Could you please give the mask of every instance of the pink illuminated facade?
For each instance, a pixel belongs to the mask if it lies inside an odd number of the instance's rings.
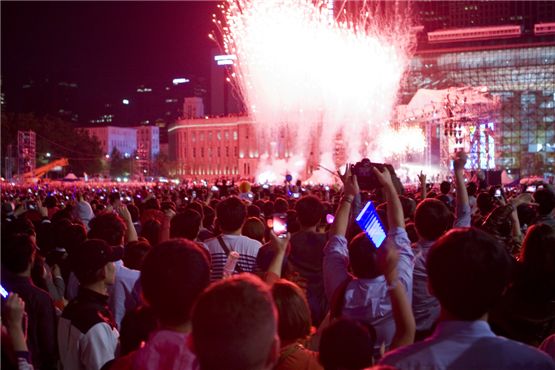
[[[168,131],[169,137],[169,158],[173,165],[172,176],[207,179],[222,177],[243,177],[247,178],[254,177],[259,155],[252,120],[248,117],[231,117],[192,119],[181,120],[170,126]]]

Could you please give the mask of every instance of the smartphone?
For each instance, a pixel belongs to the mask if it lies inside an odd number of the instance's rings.
[[[335,218],[333,214],[327,214],[326,216],[326,220],[327,224],[331,224],[333,223]]]
[[[36,204],[37,203],[32,202],[28,202],[26,205],[28,210],[35,210],[37,209]]]
[[[3,298],[7,299],[8,295],[8,293],[6,289],[1,285],[0,286],[0,294],[1,294]]]
[[[372,241],[376,248],[380,247],[386,238],[386,234],[385,229],[382,223],[372,202],[373,201],[368,201],[365,206],[362,210],[358,215],[355,220],[371,241]]]
[[[535,185],[531,185],[527,187],[525,192],[532,193],[536,192],[537,186]]]
[[[269,187],[269,185],[267,184],[265,184],[261,187],[264,189],[268,189]]]
[[[215,192],[219,191],[219,188],[216,186],[212,186],[211,189],[211,191]]]
[[[292,193],[293,198],[297,199],[300,198],[300,193]]]
[[[498,198],[502,197],[502,194],[501,189],[496,189],[495,192],[494,196]]]
[[[287,214],[285,213],[275,213],[273,216],[272,228],[275,234],[280,238],[285,238],[287,234]]]

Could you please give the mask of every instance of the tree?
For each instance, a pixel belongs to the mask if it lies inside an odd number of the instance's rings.
[[[47,116],[38,117],[31,113],[6,113],[2,112],[1,123],[2,138],[1,142],[2,158],[6,156],[8,144],[17,145],[17,130],[33,130],[36,134],[36,150],[38,159],[37,166],[44,164],[51,160],[64,157],[69,159],[69,170],[80,176],[84,172],[91,174],[100,172],[102,152],[100,144],[96,138],[92,138],[83,130],[76,127],[74,123],[67,122],[57,117]],[[45,157],[45,153],[52,153],[50,158]]]

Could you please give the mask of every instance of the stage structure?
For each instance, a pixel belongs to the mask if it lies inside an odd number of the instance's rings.
[[[442,90],[419,89],[408,104],[397,107],[397,118],[400,126],[419,127],[425,132],[426,147],[419,161],[427,168],[438,168],[440,175],[444,176],[450,173],[450,162],[453,155],[456,151],[465,150],[469,155],[468,169],[474,169],[491,170],[495,168],[496,146],[495,148],[496,137],[500,134],[496,125],[500,104],[499,97],[490,95],[487,87],[454,87]]]

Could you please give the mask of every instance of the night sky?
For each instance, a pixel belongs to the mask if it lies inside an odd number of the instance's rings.
[[[209,78],[210,66],[210,50],[216,45],[206,37],[213,28],[210,16],[216,11],[217,1],[148,2],[9,2],[1,1],[1,61],[2,89],[9,105],[10,98],[22,84],[32,79],[50,78],[55,81],[77,82],[82,97],[92,102],[123,96],[141,84],[157,83],[192,74]]]

